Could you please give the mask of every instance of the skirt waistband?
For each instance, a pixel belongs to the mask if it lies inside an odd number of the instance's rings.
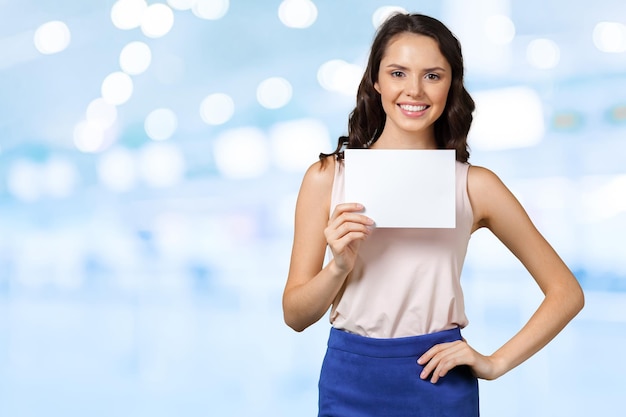
[[[328,343],[328,348],[340,350],[365,356],[385,358],[420,356],[433,346],[437,344],[461,340],[460,328],[455,328],[438,332],[423,335],[395,338],[371,338],[351,333],[331,327]]]

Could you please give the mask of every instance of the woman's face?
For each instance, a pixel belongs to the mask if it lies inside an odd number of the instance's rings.
[[[391,38],[380,64],[378,78],[374,86],[380,95],[383,108],[386,114],[386,121],[383,136],[399,139],[410,137],[434,142],[434,123],[443,113],[452,79],[452,71],[450,65],[440,51],[437,42],[431,37],[406,32]]]

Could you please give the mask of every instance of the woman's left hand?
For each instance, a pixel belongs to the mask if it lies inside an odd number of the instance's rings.
[[[425,365],[423,370],[420,375],[420,379],[426,379],[431,375],[431,383],[436,383],[440,378],[445,376],[450,370],[457,366],[464,365],[468,365],[476,377],[489,380],[497,378],[500,374],[498,373],[496,361],[493,357],[482,355],[469,346],[465,340],[461,340],[452,342],[439,344],[434,346],[421,356],[417,361],[418,364]]]

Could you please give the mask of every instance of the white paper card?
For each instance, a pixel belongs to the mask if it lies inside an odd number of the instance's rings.
[[[365,208],[365,214],[375,221],[376,227],[391,228],[454,228],[456,223],[455,186],[455,150],[406,150],[346,149],[344,154],[345,162],[345,201],[361,203]]]

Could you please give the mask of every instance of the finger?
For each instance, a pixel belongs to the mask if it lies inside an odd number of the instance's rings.
[[[333,249],[333,252],[339,254],[343,253],[347,247],[354,243],[358,243],[367,239],[368,235],[364,233],[355,232],[351,232],[340,239],[336,241],[331,245],[331,249]],[[359,248],[355,247],[351,249],[355,251]]]
[[[417,362],[422,365],[428,363],[435,355],[444,350],[451,344],[457,342],[448,342],[444,343],[436,344],[427,351],[419,358]]]
[[[329,219],[327,227],[334,229],[338,229],[344,224],[349,223],[353,223],[362,225],[370,227],[370,228],[374,226],[374,221],[370,218],[364,215],[355,213],[344,213],[339,216],[333,219]]]
[[[440,356],[436,356],[428,362],[424,367],[421,373],[420,374],[420,378],[424,380],[434,376],[437,371],[437,368],[442,358]]]
[[[362,213],[358,213],[364,211],[364,206],[358,203],[344,203],[336,207],[329,219],[329,223],[337,221],[343,219],[357,219],[356,221],[368,224],[374,224],[373,220]]]
[[[354,222],[346,222],[339,225],[332,225],[326,228],[325,235],[329,244],[334,241],[339,240],[351,233],[361,233],[365,235],[369,235],[371,233],[371,229],[366,225],[362,223]]]
[[[374,223],[372,219],[366,216],[361,214],[351,213],[344,213],[336,218],[328,220],[328,227],[336,229],[340,228],[342,225],[352,223],[358,224],[371,227]]]
[[[341,203],[336,206],[331,216],[331,218],[335,218],[346,212],[356,212],[361,211],[365,208],[362,204],[358,203]]]
[[[353,241],[367,238],[372,232],[371,228],[365,225],[357,223],[342,223],[338,228],[329,227],[324,231],[329,247],[336,249],[338,245],[345,246],[349,245]]]
[[[444,377],[447,375],[448,371],[459,365],[455,359],[455,357],[449,357],[452,355],[448,355],[444,358],[442,358],[433,372],[431,377],[430,382],[434,384],[438,382],[439,379]]]
[[[450,355],[455,353],[456,349],[462,341],[455,341],[436,345],[430,349],[419,358],[417,363],[425,366],[420,374],[420,379],[427,379],[431,374],[436,381],[442,372],[447,373],[448,368],[440,368],[442,361],[445,361]]]
[[[370,235],[373,230],[372,225],[358,222],[344,222],[339,224],[331,224],[324,230],[324,234],[329,245],[332,246],[333,242],[338,241],[348,235],[349,240],[362,238]],[[349,237],[353,233],[358,233],[361,235]]]
[[[473,351],[466,343],[459,341],[459,342],[451,346],[442,353],[434,370],[432,375],[431,382],[436,383],[441,378],[446,376],[449,371],[458,366],[463,365],[468,365],[472,360]]]
[[[345,236],[351,233],[362,233],[366,235],[371,234],[372,230],[369,226],[361,223],[351,222],[346,222],[348,223],[343,223],[337,227],[331,226],[325,232],[328,241],[332,241],[341,239]]]
[[[436,345],[430,349],[419,358],[417,362],[421,365],[425,365],[420,375],[420,379],[427,379],[432,373],[436,368],[440,359],[437,355],[446,347],[442,344],[438,344],[440,345]]]

